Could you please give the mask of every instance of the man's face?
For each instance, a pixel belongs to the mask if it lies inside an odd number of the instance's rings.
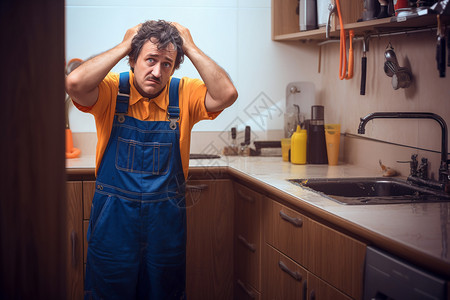
[[[169,44],[167,48],[163,49],[158,49],[155,38],[144,44],[139,55],[136,60],[136,62],[130,62],[130,66],[134,68],[134,84],[142,96],[149,98],[153,98],[159,95],[168,82],[171,76],[174,72],[174,65],[177,53],[176,49],[173,44]]]

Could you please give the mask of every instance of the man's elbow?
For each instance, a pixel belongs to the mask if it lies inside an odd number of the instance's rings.
[[[97,97],[98,89],[90,90],[83,85],[83,81],[79,79],[76,75],[72,75],[72,73],[66,77],[65,82],[65,88],[66,92],[72,99],[74,101],[83,106],[91,106],[96,103]]]
[[[225,99],[224,103],[225,107],[229,107],[230,106],[236,101],[238,97],[238,93],[235,87],[233,85],[233,87],[229,89],[227,93],[227,97]]]
[[[67,94],[72,97],[75,96],[80,89],[80,85],[77,80],[76,76],[69,74],[65,79],[65,89]]]

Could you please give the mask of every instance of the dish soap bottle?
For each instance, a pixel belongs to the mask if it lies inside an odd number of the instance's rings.
[[[291,138],[291,162],[294,164],[306,164],[307,141],[307,131],[300,128],[300,125],[297,125],[297,127],[296,132],[294,132]]]

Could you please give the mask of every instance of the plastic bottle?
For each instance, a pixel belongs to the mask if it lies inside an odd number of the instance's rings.
[[[308,130],[308,147],[307,151],[308,161],[309,164],[327,164],[328,162],[327,154],[325,137],[324,120],[324,107],[319,105],[311,106],[311,119],[309,123]]]
[[[307,141],[307,131],[300,128],[300,125],[297,125],[297,127],[296,132],[294,132],[291,138],[291,162],[294,164],[306,164]]]

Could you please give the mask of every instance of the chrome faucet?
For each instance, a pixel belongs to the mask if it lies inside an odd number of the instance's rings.
[[[439,123],[442,132],[441,139],[441,159],[439,171],[439,181],[442,185],[442,189],[446,189],[449,182],[450,173],[449,172],[448,147],[448,132],[446,123],[444,119],[438,115],[433,113],[423,112],[375,112],[368,115],[360,119],[360,123],[358,129],[359,134],[365,134],[365,126],[367,122],[373,119],[380,118],[390,118],[413,119],[432,119]]]

